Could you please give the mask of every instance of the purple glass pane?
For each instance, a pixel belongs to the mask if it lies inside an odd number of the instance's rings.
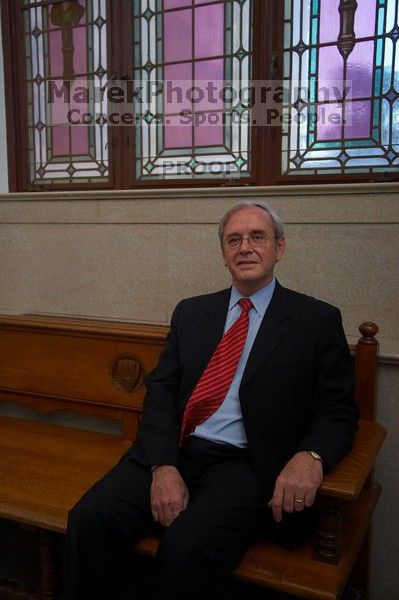
[[[184,63],[180,64],[169,65],[164,68],[164,114],[177,113],[187,109],[191,110],[191,91],[193,86],[192,79],[192,63]]]
[[[345,103],[345,138],[368,138],[371,134],[371,101],[354,101]]]
[[[334,103],[332,104],[323,104],[318,106],[317,113],[317,141],[326,141],[330,140],[341,139],[342,113],[342,106]]]
[[[340,29],[340,15],[338,10],[340,1],[338,0],[320,0],[320,43],[331,42],[336,42]]]
[[[166,10],[174,8],[186,6],[191,6],[193,1],[189,0],[164,0],[163,7],[164,5],[164,10]]]
[[[192,58],[192,10],[182,10],[164,14],[164,58],[165,62],[186,60]]]
[[[215,113],[204,113],[196,115],[195,118],[198,125],[195,126],[194,137],[194,142],[195,146],[208,146],[223,145],[223,113],[213,112]]]
[[[376,6],[376,0],[362,0],[357,2],[357,9],[355,15],[355,22],[354,27],[356,38],[364,37],[369,36],[374,36],[375,30]]]
[[[195,64],[195,85],[198,89],[197,95],[198,101],[195,102],[195,110],[214,110],[223,108],[224,70],[224,59],[216,59],[208,61],[200,61]]]
[[[187,118],[177,117],[169,117],[165,119],[164,132],[164,145],[165,149],[170,149],[186,147],[192,147],[192,125],[189,123]]]
[[[78,27],[73,30],[74,53],[73,58],[73,63],[74,71],[76,75],[83,74],[87,73],[87,44],[86,27]]]
[[[49,32],[49,55],[50,63],[50,76],[55,77],[62,77],[64,63],[62,51],[62,33],[60,29]]]
[[[338,100],[337,96],[342,97],[343,63],[343,59],[336,46],[328,46],[319,48],[318,83],[318,96],[319,100]]]
[[[195,58],[216,56],[224,54],[224,4],[218,4],[201,7],[195,10]]]
[[[349,98],[371,97],[372,91],[373,69],[374,51],[374,41],[357,43],[349,56],[347,63],[347,77],[346,75],[347,84],[350,88],[348,95]]]

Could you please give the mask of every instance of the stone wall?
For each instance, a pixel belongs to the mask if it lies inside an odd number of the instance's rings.
[[[376,469],[376,479],[383,484],[383,495],[375,517],[372,574],[372,600],[394,598],[399,588],[398,562],[399,524],[393,517],[399,504],[399,435],[399,334],[398,317],[399,213],[398,184],[356,185],[257,187],[101,192],[68,192],[0,195],[0,312],[60,314],[166,324],[177,301],[183,297],[215,290],[229,285],[229,275],[222,264],[217,236],[217,223],[224,212],[240,199],[266,199],[279,210],[286,224],[287,248],[283,261],[278,265],[277,276],[283,284],[333,303],[341,308],[346,332],[351,342],[358,337],[358,324],[369,319],[379,324],[382,361],[379,386],[379,419],[390,432]]]

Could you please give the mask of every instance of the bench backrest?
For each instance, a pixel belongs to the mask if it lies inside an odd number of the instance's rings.
[[[123,436],[134,440],[145,391],[143,380],[144,375],[154,368],[164,345],[168,329],[165,327],[91,320],[29,316],[0,316],[0,401],[17,402],[39,411],[53,411],[66,410],[86,415],[100,415],[123,422]],[[359,328],[362,334],[356,348],[351,348],[356,367],[356,399],[365,420],[374,420],[375,408],[378,343],[375,338],[378,327],[372,323],[364,323]]]
[[[143,380],[144,375],[154,368],[165,342],[167,328],[150,326],[77,319],[25,316],[12,317],[0,315],[0,400],[17,402],[36,410],[51,412],[65,410],[88,415],[98,415],[123,422],[124,438],[134,438],[145,391]]]

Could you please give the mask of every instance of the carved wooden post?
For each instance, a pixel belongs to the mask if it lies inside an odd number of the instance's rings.
[[[342,513],[342,502],[339,498],[325,497],[320,497],[319,520],[317,533],[316,552],[316,558],[335,564],[339,562],[341,554],[341,541],[343,524]]]
[[[76,0],[71,0],[52,5],[51,16],[50,16],[52,24],[60,27],[62,31],[62,48],[64,68],[63,71],[63,80],[73,80],[75,75],[74,73],[73,58],[74,54],[73,35],[73,29],[80,21],[86,9]]]
[[[377,373],[378,371],[377,366],[379,345],[375,337],[379,329],[377,325],[372,322],[364,322],[359,326],[359,330],[362,335],[357,344],[356,357],[356,383],[355,398],[358,406],[362,406],[362,418],[371,421],[375,420]],[[373,384],[370,386],[370,381],[371,373],[375,374]]]
[[[375,337],[379,329],[377,325],[372,322],[364,322],[358,327],[362,337],[358,340],[356,351],[356,383],[355,398],[358,405],[362,407],[362,419],[375,421],[377,382],[377,376],[378,372],[377,365],[378,360],[379,344]],[[369,596],[371,526],[366,534],[356,561],[345,593],[349,600],[366,600]],[[371,485],[373,478],[373,471],[368,478],[366,485]],[[373,373],[374,379],[371,379]]]

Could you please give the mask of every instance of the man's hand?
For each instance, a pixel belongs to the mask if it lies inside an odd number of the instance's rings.
[[[282,519],[282,510],[287,512],[302,511],[305,506],[309,507],[313,505],[317,491],[322,481],[323,475],[323,471],[321,462],[315,459],[305,451],[301,451],[294,455],[292,459],[288,462],[282,470],[276,481],[273,496],[268,505],[272,510],[274,518],[279,523]]]
[[[189,494],[186,486],[176,467],[167,465],[156,467],[153,472],[153,478],[151,488],[151,508],[154,520],[167,528],[188,505]]]

